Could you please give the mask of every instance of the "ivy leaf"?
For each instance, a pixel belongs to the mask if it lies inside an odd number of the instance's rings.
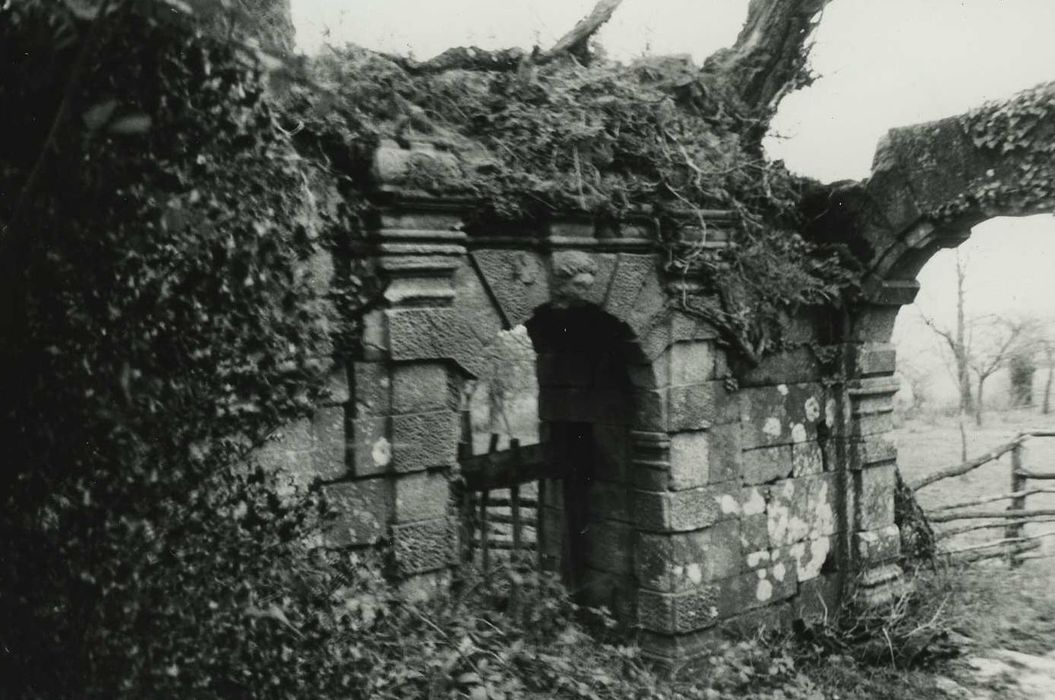
[[[149,131],[152,125],[151,116],[141,113],[124,116],[111,123],[107,130],[110,133],[122,135],[139,135]]]
[[[117,105],[117,101],[112,99],[97,104],[86,111],[83,116],[83,120],[86,126],[89,131],[96,131],[106,125],[110,120]]]

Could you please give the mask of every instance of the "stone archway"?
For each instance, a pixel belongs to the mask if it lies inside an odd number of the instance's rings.
[[[575,556],[583,592],[591,602],[606,604],[638,632],[644,652],[668,662],[699,652],[721,622],[740,624],[808,614],[838,601],[847,531],[840,443],[839,384],[827,384],[824,364],[806,347],[770,359],[754,370],[734,375],[715,327],[678,309],[670,292],[680,281],[666,278],[653,221],[602,223],[559,220],[516,236],[461,230],[458,202],[404,199],[379,213],[369,238],[373,259],[387,284],[383,307],[369,314],[356,355],[348,412],[348,472],[328,488],[347,513],[330,535],[335,547],[388,543],[397,577],[408,587],[443,585],[454,563],[456,547],[448,480],[457,477],[458,384],[480,373],[488,342],[500,331],[527,323],[538,354],[542,420],[565,441],[564,458],[582,455],[595,462],[595,479],[571,497],[585,500],[587,531]],[[803,341],[817,342],[817,322],[801,323]],[[553,502],[550,513],[566,531],[567,511]],[[555,567],[566,554],[563,542],[554,544]],[[718,212],[713,228],[731,225],[728,216]],[[568,327],[581,337],[567,339]]]
[[[972,226],[996,216],[1021,216],[1055,211],[1055,169],[1047,149],[1055,133],[1055,84],[1049,83],[1026,91],[1006,101],[988,104],[967,114],[891,131],[877,147],[872,176],[864,182],[843,183],[830,187],[818,201],[813,234],[848,246],[867,266],[861,298],[845,315],[843,332],[847,346],[849,436],[844,447],[852,479],[851,497],[854,539],[851,550],[855,568],[865,571],[865,588],[874,597],[887,596],[898,573],[882,563],[896,547],[886,529],[876,528],[892,510],[896,450],[890,440],[892,399],[897,390],[895,352],[891,340],[899,308],[913,302],[919,287],[916,277],[923,265],[940,249],[956,247],[968,239]]]

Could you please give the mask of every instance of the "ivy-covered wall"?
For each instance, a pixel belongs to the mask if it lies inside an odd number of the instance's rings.
[[[542,435],[551,435],[563,425],[590,425],[600,466],[578,504],[559,499],[542,504],[544,561],[559,562],[567,542],[567,509],[582,509],[588,525],[584,542],[586,568],[576,582],[593,603],[607,605],[638,634],[648,653],[671,661],[699,651],[721,625],[792,619],[836,605],[852,581],[858,594],[878,599],[897,588],[899,538],[893,521],[894,453],[884,441],[894,386],[868,379],[894,361],[891,353],[863,351],[844,337],[838,308],[806,307],[784,317],[783,349],[769,351],[761,362],[749,362],[718,328],[684,309],[683,299],[694,292],[679,269],[668,267],[654,219],[583,221],[580,217],[559,218],[531,230],[465,225],[472,203],[442,198],[403,197],[390,187],[365,240],[386,291],[382,305],[365,316],[363,335],[348,367],[351,387],[345,408],[346,469],[329,488],[345,511],[329,535],[332,546],[367,547],[388,543],[397,575],[415,591],[447,584],[458,547],[449,479],[457,480],[458,388],[481,372],[497,332],[526,322],[538,355]],[[585,318],[551,324],[569,304],[596,316],[614,329],[603,360],[584,361],[593,341],[584,338],[573,352],[568,328],[594,326]],[[415,152],[393,145],[379,151],[373,173],[391,172],[408,159],[435,157],[428,146]],[[730,214],[716,211],[706,223],[717,239],[737,221]],[[598,379],[598,367],[618,359],[620,381]],[[561,493],[558,481],[546,492]]]

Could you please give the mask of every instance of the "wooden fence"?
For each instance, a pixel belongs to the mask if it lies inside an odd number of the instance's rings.
[[[463,487],[459,497],[461,556],[462,562],[477,562],[487,577],[495,559],[505,560],[515,568],[535,568],[540,555],[539,544],[542,524],[540,503],[544,497],[545,479],[552,477],[546,455],[546,444],[520,445],[519,440],[511,438],[506,449],[498,450],[500,435],[491,434],[487,453],[474,455],[469,413],[465,412],[462,417],[462,438],[459,447],[459,461]]]
[[[953,561],[970,562],[1003,557],[1011,567],[1018,567],[1022,562],[1043,557],[1037,552],[1044,538],[1055,536],[1055,529],[1026,533],[1025,525],[1055,522],[1055,508],[1027,507],[1027,498],[1034,495],[1055,492],[1055,487],[1030,486],[1031,482],[1055,481],[1055,473],[1032,470],[1024,464],[1025,443],[1031,439],[1055,437],[1054,430],[1032,430],[1020,433],[1012,440],[980,456],[958,465],[937,471],[910,484],[912,490],[917,491],[942,481],[969,473],[1010,453],[1009,492],[937,507],[924,511],[931,524],[957,523],[952,527],[944,527],[936,532],[940,554]],[[949,547],[950,540],[960,535],[987,530],[1001,530],[1003,535],[997,539],[958,547]],[[1009,504],[1002,510],[987,509],[983,506],[1004,502]]]

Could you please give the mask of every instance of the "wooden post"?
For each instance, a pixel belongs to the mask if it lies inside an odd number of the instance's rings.
[[[459,512],[460,563],[471,563],[473,556],[473,501],[471,491],[461,481],[456,499]],[[465,460],[473,456],[473,449],[471,419],[471,413],[467,407],[460,413],[460,439],[458,447],[458,454],[459,460]]]
[[[520,565],[521,536],[520,490],[518,482],[510,487],[510,502],[512,521],[512,565],[515,570]],[[510,449],[515,454],[520,445],[519,439],[511,437],[509,445]]]
[[[1024,446],[1023,441],[1019,441],[1012,449],[1011,456],[1011,476],[1010,481],[1011,493],[1018,493],[1026,489],[1027,479],[1021,474]],[[1024,525],[1019,521],[1009,524],[1005,529],[1005,538],[1016,538],[1021,537]],[[1008,506],[1008,511],[1022,511],[1025,507],[1025,495],[1018,497],[1012,498]],[[1015,568],[1020,565],[1014,546],[1009,546],[1007,556],[1009,568]]]
[[[489,490],[483,490],[480,494],[479,517],[481,548],[481,564],[483,571],[485,582],[489,581],[490,571],[490,541],[488,527]],[[488,454],[494,454],[497,450],[499,435],[496,433],[491,433],[488,450]]]
[[[536,512],[535,537],[536,558],[537,558],[536,566],[537,570],[540,574],[545,570],[545,563],[543,551],[544,533],[544,509],[546,505],[547,489],[546,490],[547,479],[540,479],[537,483]]]

